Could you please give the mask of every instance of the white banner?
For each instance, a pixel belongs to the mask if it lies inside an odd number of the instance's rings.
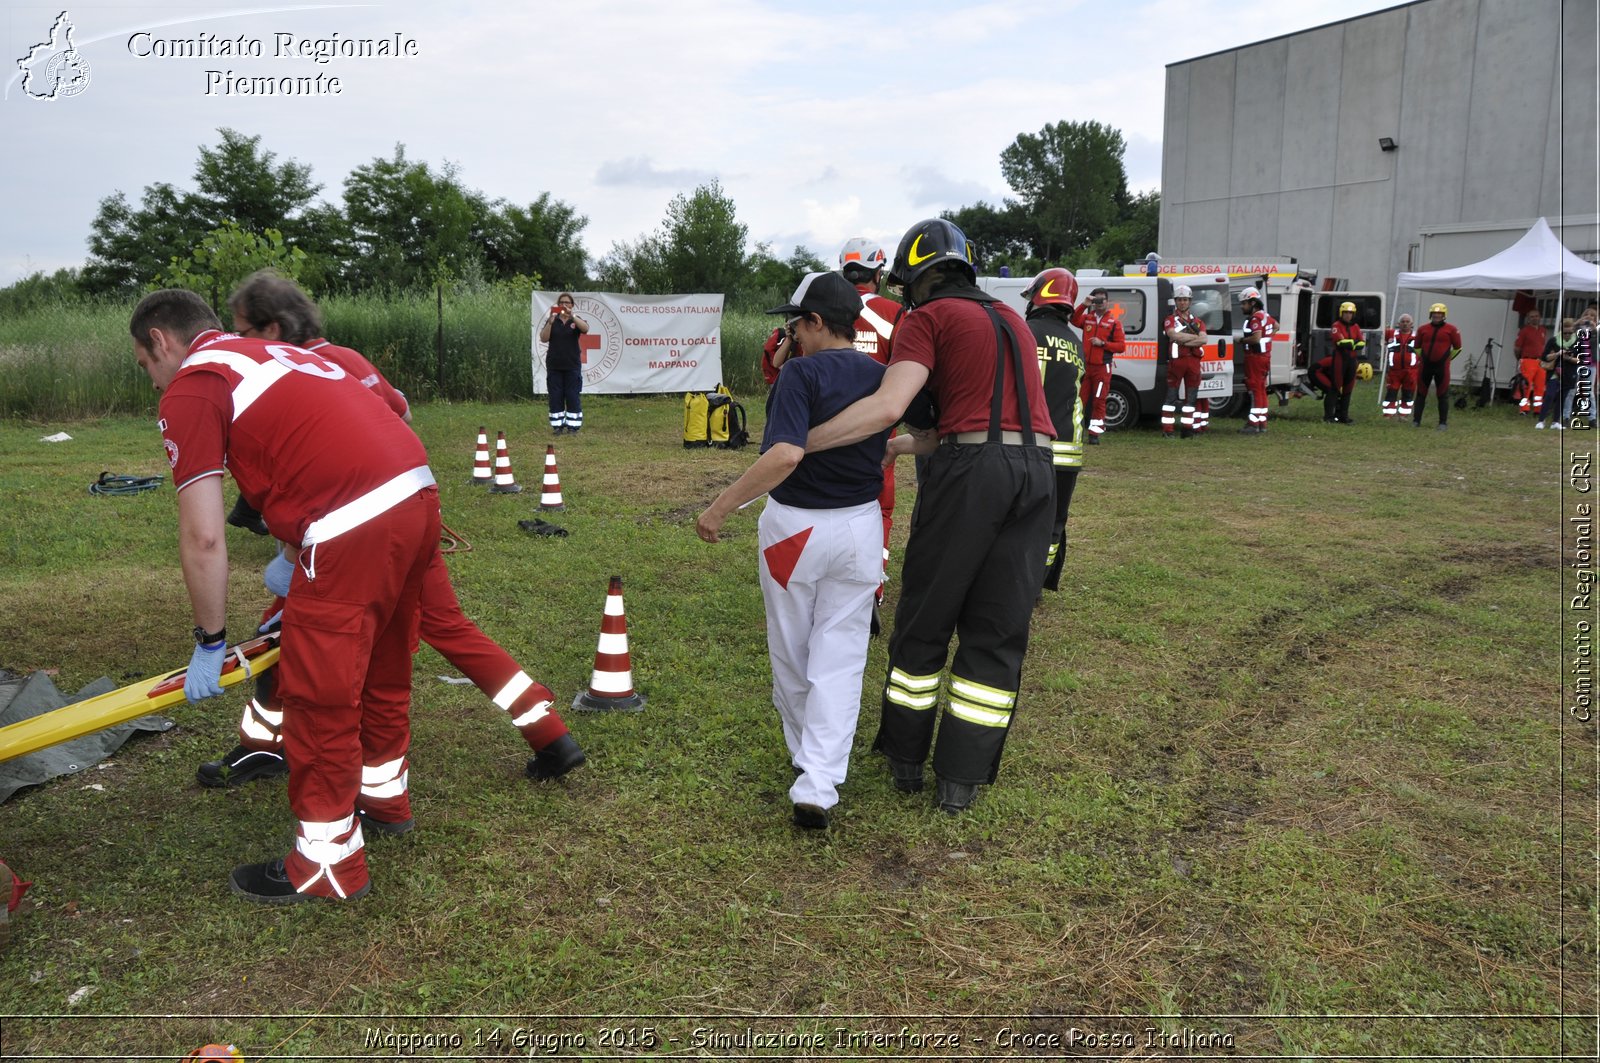
[[[584,392],[606,394],[663,393],[711,390],[722,381],[721,350],[723,294],[642,296],[607,293],[574,293],[574,315],[590,327],[579,339]],[[548,345],[539,341],[539,333],[560,293],[535,291],[532,295],[532,386],[535,395],[548,394],[545,364]]]

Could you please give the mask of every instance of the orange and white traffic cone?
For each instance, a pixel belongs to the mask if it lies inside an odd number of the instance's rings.
[[[493,483],[494,477],[490,463],[487,437],[485,428],[480,426],[477,436],[474,457],[473,473],[471,481],[472,485],[486,486]]]
[[[497,433],[494,482],[490,490],[495,493],[519,493],[523,488],[515,482],[508,454],[504,431]]]
[[[621,576],[611,576],[590,688],[574,699],[572,709],[580,711],[642,711],[646,699],[633,688]]]
[[[562,497],[554,445],[547,445],[543,478],[543,486],[540,504],[540,510],[549,510],[564,511],[565,507]]]

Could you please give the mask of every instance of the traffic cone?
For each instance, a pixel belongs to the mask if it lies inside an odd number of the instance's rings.
[[[490,463],[487,438],[485,428],[480,426],[477,436],[474,458],[473,472],[471,482],[474,485],[488,486],[493,482],[494,478]]]
[[[573,699],[572,709],[579,711],[642,711],[646,698],[633,690],[621,576],[611,576],[590,688]]]
[[[505,439],[505,435],[502,431],[497,434],[494,482],[490,490],[495,493],[519,493],[523,488],[514,480]]]
[[[543,478],[543,487],[540,504],[540,510],[549,510],[564,511],[565,507],[562,498],[554,445],[547,445]]]

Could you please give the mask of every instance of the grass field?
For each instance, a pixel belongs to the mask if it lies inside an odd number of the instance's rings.
[[[507,720],[475,690],[439,682],[448,667],[428,648],[417,656],[411,785],[419,824],[412,836],[370,842],[374,892],[357,904],[259,908],[229,895],[228,869],[285,852],[293,829],[281,780],[218,793],[198,788],[193,769],[231,746],[244,694],[173,710],[174,731],[136,738],[100,768],[25,792],[0,807],[0,855],[35,886],[0,959],[0,1057],[172,1058],[209,1041],[234,1041],[250,1059],[629,1057],[803,1058],[1592,1057],[1596,1042],[1595,729],[1565,714],[1561,526],[1571,506],[1568,451],[1592,449],[1592,433],[1540,433],[1505,409],[1454,412],[1449,432],[1380,423],[1364,385],[1356,427],[1325,426],[1311,403],[1277,411],[1267,438],[1239,437],[1230,421],[1195,443],[1164,442],[1151,430],[1115,434],[1091,452],[1075,498],[1064,590],[1037,609],[1021,701],[999,780],[959,819],[893,790],[871,744],[885,647],[873,642],[861,728],[834,830],[819,838],[789,825],[789,768],[770,701],[751,507],[710,547],[694,537],[693,518],[755,453],[682,451],[676,400],[592,396],[582,437],[557,441],[569,539],[526,537],[515,521],[534,515],[546,434],[537,405],[423,405],[416,419],[442,483],[445,521],[474,545],[449,561],[465,610],[566,701],[588,682],[609,574],[623,575],[635,684],[650,700],[643,714],[567,715],[591,761],[559,784],[531,785],[521,772],[527,752]],[[0,423],[0,667],[57,670],[64,690],[106,674],[120,684],[183,664],[190,649],[170,486],[138,497],[90,497],[95,474],[166,472],[150,418]],[[466,484],[477,427],[506,431],[522,496],[491,496]],[[241,631],[261,607],[266,542],[234,531],[230,629]],[[908,462],[901,470],[897,536],[902,542],[915,491]]]

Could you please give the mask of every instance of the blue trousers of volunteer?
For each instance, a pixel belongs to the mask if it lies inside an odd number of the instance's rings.
[[[581,390],[583,378],[581,369],[566,370],[547,370],[547,383],[550,429],[580,430],[583,422]]]
[[[838,803],[837,787],[844,781],[861,702],[862,682],[867,656],[871,606],[882,576],[882,514],[878,500],[842,509],[806,509],[793,507],[768,499],[759,522],[761,584],[766,610],[769,653],[773,675],[773,697],[793,766],[800,772],[790,791],[791,801],[829,808]],[[800,554],[785,582],[776,579],[769,565],[769,550],[803,537]]]
[[[873,747],[898,760],[923,763],[933,741],[941,680],[952,634],[960,641],[950,669],[948,702],[933,751],[933,767],[939,778],[962,784],[993,783],[1015,706],[1033,606],[1043,579],[1055,511],[1055,475],[1048,446],[944,443],[930,458],[927,474],[913,510],[889,655],[890,670],[883,697],[881,726]]]

